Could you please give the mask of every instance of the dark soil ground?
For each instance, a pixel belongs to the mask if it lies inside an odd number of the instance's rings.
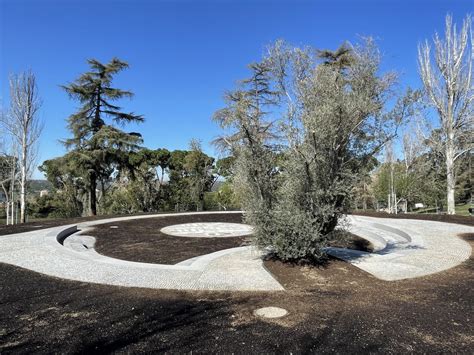
[[[117,222],[99,225],[83,233],[96,237],[95,250],[101,254],[120,259],[139,262],[166,264],[175,264],[194,257],[222,250],[251,244],[251,236],[243,236],[220,238],[195,238],[170,236],[160,232],[162,228],[170,225],[186,223],[213,222],[242,223],[242,214],[212,214],[208,215],[174,216]],[[369,242],[354,235],[349,235],[349,239],[335,242],[331,246],[343,247],[366,251],[372,251],[372,247]]]
[[[164,217],[118,222],[99,225],[84,233],[96,237],[95,250],[101,254],[120,259],[149,263],[174,264],[198,256],[230,248],[238,247],[249,243],[249,238],[244,236],[220,238],[201,238],[179,237],[167,235],[160,232],[163,227],[176,224],[203,222],[217,222],[242,223],[242,214],[210,214],[208,215],[197,215]],[[111,226],[119,227],[112,229]]]
[[[5,264],[0,264],[0,353],[102,353],[119,352],[132,353],[157,352],[164,353],[310,353],[462,353],[471,354],[474,346],[474,258],[448,271],[424,277],[394,282],[381,281],[345,262],[333,260],[323,267],[305,267],[289,265],[274,261],[266,261],[265,265],[284,286],[287,291],[263,293],[185,292],[105,286],[57,279]],[[252,314],[255,309],[266,306],[281,306],[290,312],[286,317],[274,320],[260,319]],[[462,236],[474,247],[474,234]]]
[[[333,241],[329,243],[329,246],[334,247],[345,248],[363,251],[368,252],[373,252],[374,248],[372,244],[367,240],[360,237],[351,233],[345,232],[346,235],[344,239]]]
[[[443,214],[417,214],[413,213],[399,214],[396,215],[383,212],[369,211],[354,211],[350,214],[356,215],[373,217],[384,218],[408,219],[425,220],[436,221],[450,223],[454,223],[472,226],[474,226],[474,216],[449,215]]]
[[[342,261],[332,260],[327,266],[319,268],[291,266],[276,262],[266,262],[266,266],[286,288],[284,292],[262,293],[185,292],[114,287],[61,280],[0,263],[0,353],[101,353],[116,352],[139,353],[147,352],[194,353],[391,353],[472,353],[474,342],[473,302],[474,296],[474,259],[465,263],[445,272],[426,277],[395,282],[381,281]],[[266,320],[255,317],[252,311],[263,306],[280,306],[290,311],[286,317],[274,320]],[[474,235],[466,236],[473,243]]]

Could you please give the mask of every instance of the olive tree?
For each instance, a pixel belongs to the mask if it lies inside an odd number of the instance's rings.
[[[286,261],[307,260],[313,262],[321,261],[325,257],[323,248],[333,236],[333,232],[344,210],[346,199],[361,177],[366,175],[366,167],[373,164],[373,156],[396,134],[397,128],[406,117],[412,114],[413,103],[417,100],[418,94],[409,90],[403,95],[397,95],[395,90],[396,76],[392,73],[384,75],[379,74],[380,55],[373,41],[369,39],[362,44],[354,46],[345,44],[335,51],[317,51],[311,48],[294,48],[282,42],[278,42],[270,48],[268,56],[256,67],[265,68],[264,90],[255,85],[246,91],[238,91],[244,98],[230,101],[231,105],[217,113],[218,121],[234,125],[234,131],[221,139],[237,146],[236,175],[243,181],[246,188],[242,201],[248,222],[255,226],[256,241],[260,247],[270,247],[278,258]],[[273,114],[261,108],[262,102],[272,109]]]

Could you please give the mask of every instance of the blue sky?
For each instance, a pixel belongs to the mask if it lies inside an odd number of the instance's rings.
[[[219,129],[210,119],[213,113],[222,106],[222,96],[224,91],[233,87],[236,81],[247,76],[246,64],[260,59],[266,45],[281,38],[295,44],[334,49],[345,40],[356,41],[359,35],[370,35],[376,38],[384,55],[384,68],[402,72],[402,85],[419,86],[416,57],[418,43],[426,38],[431,39],[435,31],[443,32],[444,18],[449,11],[459,24],[463,17],[474,10],[474,2],[470,0],[401,0],[264,1],[220,1],[84,0],[0,0],[0,97],[3,107],[8,105],[8,75],[30,69],[36,74],[43,103],[41,114],[45,124],[40,147],[40,161],[64,154],[64,149],[57,140],[68,137],[65,120],[77,107],[77,103],[71,101],[59,85],[70,82],[87,69],[86,58],[107,61],[116,56],[130,63],[130,68],[116,77],[115,86],[134,91],[135,99],[120,101],[124,109],[145,115],[146,122],[136,127],[130,126],[130,130],[137,130],[143,134],[146,146],[151,148],[186,149],[191,138],[201,139],[205,150],[212,155],[216,154],[209,142],[219,134]]]

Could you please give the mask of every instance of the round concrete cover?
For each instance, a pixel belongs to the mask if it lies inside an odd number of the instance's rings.
[[[214,238],[217,237],[231,237],[249,235],[253,233],[253,229],[250,225],[235,223],[230,223],[212,222],[210,223],[190,223],[173,225],[165,227],[161,229],[162,233],[175,236],[186,237]]]
[[[288,314],[288,311],[282,308],[276,307],[264,307],[256,310],[254,312],[255,315],[260,317],[269,318],[279,318],[284,316]]]

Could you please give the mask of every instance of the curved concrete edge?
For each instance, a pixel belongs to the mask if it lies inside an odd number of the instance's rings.
[[[69,236],[72,234],[77,232],[78,230],[77,225],[73,225],[73,226],[68,227],[59,231],[59,233],[53,232],[52,235],[56,234],[55,239],[61,244],[63,244],[64,240]],[[47,238],[49,235],[48,233]]]
[[[115,217],[105,219],[101,219],[92,221],[87,221],[77,224],[78,228],[81,229],[88,227],[92,227],[96,225],[105,224],[116,222],[120,222],[132,220],[137,220],[153,218],[166,217],[183,216],[196,215],[219,214],[240,214],[245,213],[242,211],[206,211],[202,212],[190,212],[168,213],[162,213],[146,215],[129,216]]]
[[[393,281],[425,276],[444,271],[461,264],[470,258],[473,249],[468,243],[457,236],[461,233],[474,233],[474,228],[467,226],[438,222],[433,224],[429,221],[400,219],[384,219],[362,216],[350,216],[351,225],[348,230],[361,237],[371,241],[371,235],[375,230],[381,236],[387,239],[386,247],[375,252],[369,253],[341,248],[327,248],[327,253],[350,263],[382,280]],[[391,221],[389,226],[385,224],[387,220]]]
[[[374,232],[366,230],[364,230],[364,231],[359,228],[355,227],[350,227],[348,230],[353,234],[357,236],[370,242],[373,247],[373,252],[378,252],[385,249],[387,246],[387,241],[379,235]]]
[[[282,286],[265,270],[261,259],[249,249],[227,253],[221,253],[218,257],[200,260],[196,258],[187,260],[187,265],[178,265],[185,268],[181,269],[175,265],[168,265],[159,269],[150,268],[150,264],[130,267],[129,261],[119,267],[116,263],[102,262],[98,262],[83,253],[65,247],[58,242],[58,236],[74,231],[74,228],[82,229],[96,225],[124,220],[151,218],[163,216],[192,215],[193,213],[119,217],[105,220],[93,221],[77,225],[69,225],[30,232],[20,233],[15,235],[1,236],[0,261],[52,276],[78,281],[121,286],[186,290],[211,290],[266,291],[283,290]],[[474,233],[474,227],[439,222],[397,219],[390,219],[390,227],[403,231],[410,236],[412,242],[394,243],[377,253],[360,254],[358,258],[354,253],[341,258],[383,280],[391,281],[428,275],[457,266],[470,257],[472,250],[471,245],[455,236],[460,233]],[[361,230],[375,228],[381,235],[394,232],[383,228],[377,228],[373,223],[385,225],[383,219],[357,216],[356,218],[351,217],[353,225]],[[204,265],[204,269],[193,269],[193,263]],[[242,213],[237,210],[229,213]]]
[[[410,230],[407,231],[380,223],[370,223],[362,226],[358,226],[358,220],[352,216],[352,223],[348,229],[350,232],[368,241],[372,244],[374,248],[373,252],[376,253],[382,252],[388,248],[393,248],[394,245],[400,245],[405,244],[416,245],[419,247],[423,247],[423,239],[416,233]]]
[[[123,266],[161,270],[193,270],[202,271],[214,260],[223,256],[244,251],[249,251],[256,256],[260,257],[262,253],[250,246],[231,248],[218,251],[185,260],[176,264],[163,264],[139,262],[131,261],[110,257],[99,253],[95,250],[94,246],[96,238],[85,234],[73,235],[71,233],[64,239],[64,243],[59,248],[64,248],[73,253],[97,262]],[[59,233],[56,239],[59,239],[59,235],[68,233],[74,227],[69,227]]]
[[[0,236],[0,243],[6,244],[0,251],[0,262],[14,265],[46,275],[75,281],[127,287],[179,290],[226,291],[256,291],[261,292],[285,290],[264,267],[260,254],[248,247],[235,248],[213,253],[189,262],[189,265],[166,265],[137,263],[105,257],[97,253],[93,248],[95,238],[85,235],[75,234],[75,230],[83,232],[94,225],[125,220],[162,217],[166,214],[154,215],[122,217],[84,223],[77,225],[67,225],[38,231],[17,234],[14,238]],[[190,215],[195,213],[184,213],[180,215]],[[229,213],[241,213],[236,210]],[[59,244],[62,240],[64,245]]]
[[[378,223],[371,224],[377,228],[393,233],[399,236],[407,242],[411,242],[413,240],[412,239],[409,233],[403,231],[397,228]]]

